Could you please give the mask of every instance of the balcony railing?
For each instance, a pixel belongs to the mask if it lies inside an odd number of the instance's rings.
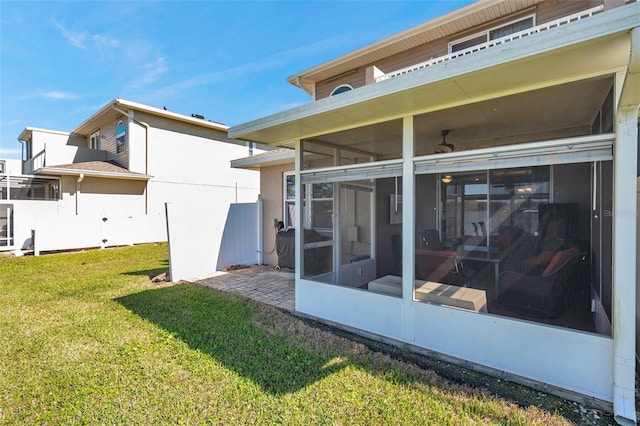
[[[374,81],[377,82],[413,72],[443,62],[503,44],[507,42],[545,31],[587,18],[603,10],[605,6],[601,5],[574,14],[568,15],[559,19],[499,38],[439,57],[430,59],[426,61],[385,74],[374,77]]]
[[[45,149],[24,162],[23,169],[23,174],[29,174],[41,168],[74,163],[90,161],[105,161],[107,158],[107,152],[102,150],[97,150],[84,147],[65,145],[45,144]]]
[[[42,151],[37,154],[30,159],[24,162],[23,169],[23,173],[28,174],[35,170],[45,167],[46,163],[46,147]]]

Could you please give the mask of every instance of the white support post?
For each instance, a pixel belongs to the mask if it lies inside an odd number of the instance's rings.
[[[413,313],[412,307],[415,270],[414,266],[415,260],[414,236],[415,232],[414,210],[415,187],[413,160],[414,154],[414,123],[413,116],[404,116],[403,121],[403,165],[402,188],[402,274],[403,317],[402,321],[403,339],[408,342],[414,342]]]
[[[260,195],[256,201],[257,209],[257,228],[258,232],[257,243],[257,265],[264,265],[263,229],[263,201]]]
[[[301,177],[300,172],[303,165],[303,144],[302,140],[295,140],[295,158],[294,162],[295,178],[295,213],[296,217],[295,236],[295,277],[296,285],[302,277],[303,267],[304,222],[303,209],[304,195],[302,191]],[[299,304],[297,299],[299,292],[296,290],[295,295],[296,300],[294,305],[298,306]]]
[[[638,109],[640,101],[640,28],[635,28],[631,33],[631,52],[629,64],[625,74],[619,73],[616,77],[616,85],[621,88],[617,106],[614,153],[614,205],[613,228],[613,366],[613,399],[615,420],[620,424],[636,425],[635,394],[636,287],[637,283],[636,271],[633,266],[637,261],[638,249],[631,236],[636,236],[637,217],[638,213],[636,201],[637,192],[638,118]],[[618,83],[624,79],[621,87]]]

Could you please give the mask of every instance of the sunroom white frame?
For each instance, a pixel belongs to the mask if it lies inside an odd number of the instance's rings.
[[[403,297],[399,298],[303,279],[300,270],[303,251],[296,251],[296,310],[399,341],[430,349],[443,354],[507,372],[604,400],[612,400],[611,388],[608,384],[613,372],[610,360],[613,355],[613,341],[611,337],[492,315],[466,311],[417,302],[413,299],[414,267],[415,204],[415,174],[417,170],[433,173],[611,160],[614,135],[610,134],[546,141],[459,153],[414,157],[413,116],[406,116],[403,121],[403,156],[402,162],[403,188]],[[399,168],[398,159],[392,161],[309,171],[296,168],[297,182],[320,180],[352,180]],[[446,329],[433,324],[447,324]]]
[[[230,136],[287,146],[292,142],[295,146],[296,185],[301,185],[302,139],[399,118],[403,118],[403,253],[403,280],[404,299],[306,280],[300,277],[302,253],[299,248],[296,253],[296,310],[380,338],[385,338],[442,354],[461,363],[469,362],[484,369],[512,373],[511,380],[535,381],[542,389],[573,392],[613,404],[614,414],[620,423],[635,424],[636,271],[630,265],[637,263],[637,248],[630,240],[637,234],[636,175],[638,108],[640,101],[640,4],[636,3],[612,9],[576,23],[572,28],[562,27],[513,41],[508,47],[493,54],[468,55],[455,63],[441,64],[377,84],[364,86],[344,95],[322,100],[229,129]],[[414,169],[413,116],[484,100],[604,75],[615,75],[614,205],[613,232],[613,336],[609,337],[416,302],[409,296],[413,278],[414,192]],[[302,247],[302,236],[299,232],[296,247]],[[490,82],[501,81],[498,87],[487,83],[491,71]],[[297,202],[298,216],[302,206]],[[376,108],[363,108],[364,103]],[[446,329],[433,324],[446,324]]]

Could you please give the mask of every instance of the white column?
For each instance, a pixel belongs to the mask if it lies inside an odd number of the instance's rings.
[[[300,172],[303,165],[302,161],[303,155],[303,144],[301,140],[295,140],[295,158],[294,162],[295,178],[295,240],[295,286],[298,287],[302,275],[303,263],[304,224],[303,209],[303,203],[304,195],[302,192],[302,188]],[[298,298],[300,293],[296,287],[295,296],[295,306],[299,306]]]
[[[415,185],[413,161],[414,151],[414,123],[413,116],[405,116],[403,120],[403,161],[402,194],[402,276],[403,316],[402,320],[403,340],[410,342],[414,342],[413,313],[413,291],[415,270],[414,266],[415,258],[415,223],[414,219],[415,213],[414,203],[415,195]]]
[[[616,85],[625,77],[619,97],[616,118],[616,138],[614,148],[614,205],[613,228],[613,333],[614,340],[613,353],[613,380],[614,414],[616,421],[621,424],[636,424],[635,403],[635,358],[636,292],[637,280],[635,267],[638,251],[632,236],[636,236],[637,214],[637,174],[638,136],[637,132],[638,118],[638,105],[640,101],[640,27],[631,32],[631,51],[630,60],[626,75],[617,74]]]

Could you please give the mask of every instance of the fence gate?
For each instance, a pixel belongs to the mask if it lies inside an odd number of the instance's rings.
[[[221,241],[217,265],[217,271],[230,264],[243,264],[250,265],[262,263],[261,252],[261,228],[259,224],[261,205],[261,200],[254,203],[241,203],[231,204],[229,209]]]

